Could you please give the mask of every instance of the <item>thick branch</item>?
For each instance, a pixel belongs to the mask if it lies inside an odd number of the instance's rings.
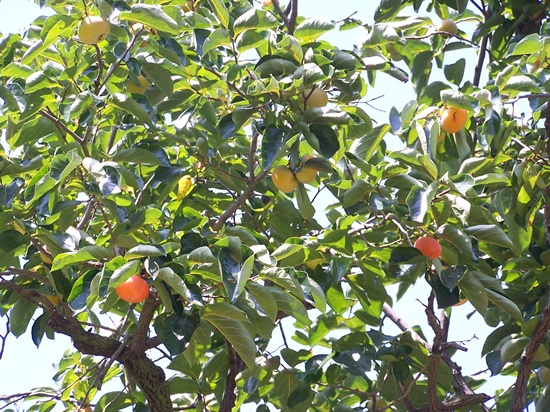
[[[488,40],[488,36],[483,36],[482,41],[479,52],[478,53],[478,60],[475,69],[474,74],[473,85],[477,87],[478,87],[480,82],[483,65],[487,48]]]
[[[434,342],[432,348],[432,352],[429,356],[428,361],[427,391],[429,407],[430,412],[436,412],[440,410],[439,403],[437,397],[437,370],[440,359],[440,355],[442,339],[442,333],[440,324],[434,313],[434,305],[435,294],[431,291],[425,311],[428,321],[428,323],[434,332]]]
[[[533,334],[527,343],[526,347],[520,359],[520,364],[518,369],[518,373],[514,387],[511,411],[521,411],[525,408],[526,402],[526,391],[529,378],[531,371],[531,364],[536,351],[544,339],[546,333],[550,327],[550,294],[544,309],[542,318],[535,329]]]
[[[406,331],[410,332],[415,339],[423,346],[431,352],[432,346],[427,342],[419,335],[413,330],[411,326],[408,325],[392,307],[385,302],[383,305],[382,310],[387,317],[397,326],[404,332]]]
[[[544,219],[546,234],[547,243],[550,245],[550,184],[546,188],[546,197],[544,209]],[[549,162],[550,160],[550,100],[548,100],[546,106],[545,132],[546,136],[546,155]]]
[[[159,298],[154,294],[150,293],[150,294],[143,304],[140,316],[137,327],[137,330],[135,334],[131,345],[131,349],[137,352],[141,352],[145,350],[145,346],[147,342],[147,336],[149,332],[149,328],[155,312],[159,306],[161,302]]]
[[[463,395],[468,397],[464,399],[483,399],[478,404],[486,401],[491,398],[485,394],[475,394],[471,388],[468,385],[461,372],[461,368],[452,359],[445,351],[441,356],[442,360],[450,367],[453,375],[453,387],[458,394],[459,397]],[[432,350],[432,346],[416,333],[387,303],[384,303],[382,309],[385,315],[397,326],[403,331],[409,331],[415,339],[430,351]],[[489,410],[485,405],[481,405],[481,410],[484,412],[488,412]],[[445,401],[441,406],[444,411],[445,409]]]
[[[163,370],[147,357],[143,351],[136,351],[126,347],[120,351],[120,342],[116,339],[95,334],[84,330],[76,319],[66,317],[54,313],[48,322],[54,331],[71,337],[75,348],[83,353],[110,358],[114,358],[125,366],[147,397],[150,410],[154,412],[169,412],[173,411],[169,390]]]
[[[224,393],[220,407],[219,412],[230,412],[232,411],[236,401],[237,395],[235,391],[236,387],[236,377],[244,368],[244,363],[240,356],[236,352],[230,343],[226,340],[227,351],[229,358],[229,371],[225,383]]]

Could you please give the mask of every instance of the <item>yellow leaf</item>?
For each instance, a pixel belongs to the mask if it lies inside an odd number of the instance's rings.
[[[181,178],[178,182],[177,200],[180,201],[184,199],[189,192],[192,184],[192,179],[190,175],[186,175]]]

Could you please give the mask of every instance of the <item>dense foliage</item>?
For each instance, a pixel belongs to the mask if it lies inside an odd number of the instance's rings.
[[[0,313],[14,336],[30,333],[36,345],[62,334],[70,336],[75,346],[59,363],[58,388],[41,388],[3,399],[6,411],[23,398],[25,410],[142,411],[198,410],[227,412],[242,407],[259,411],[470,410],[520,411],[533,401],[540,412],[549,409],[550,357],[548,353],[550,254],[550,124],[543,124],[550,113],[547,51],[550,37],[547,2],[515,0],[382,0],[368,24],[352,17],[336,22],[298,14],[299,1],[203,0],[39,0],[53,15],[37,19],[26,33],[3,35],[0,40],[0,124],[3,140],[0,173]],[[491,374],[516,376],[513,387],[488,394],[480,392],[481,378],[463,375],[452,354],[469,345],[448,341],[449,321],[453,306],[467,299],[491,329],[482,354]],[[409,327],[391,306],[424,279],[431,285],[431,295],[420,297],[431,332]],[[380,73],[393,76],[395,103],[385,123],[373,123],[366,100]],[[152,287],[146,300],[133,305],[119,298],[120,284],[138,274]],[[355,28],[364,32],[357,46],[329,44],[324,33]],[[86,15],[101,15],[110,21],[109,33],[79,33],[77,28]],[[436,239],[442,250],[421,251],[413,245],[422,235]],[[404,81],[414,84],[416,100],[400,102],[399,89]],[[467,73],[463,50],[478,56],[474,71]],[[466,119],[449,134],[443,130],[458,113]],[[102,391],[103,382],[119,382],[119,392]],[[465,21],[477,23],[473,34],[460,29]],[[399,334],[387,332],[390,320],[402,330]],[[397,285],[397,296],[387,294],[390,285]],[[444,73],[437,81],[431,75],[434,70]],[[484,362],[473,352],[471,362]]]

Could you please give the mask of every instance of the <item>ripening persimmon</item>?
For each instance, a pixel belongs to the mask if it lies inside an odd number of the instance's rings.
[[[306,108],[318,108],[325,107],[328,103],[328,95],[326,91],[317,87],[313,89],[307,89],[303,92],[302,97],[305,102]]]
[[[306,155],[302,157],[303,162],[299,170],[294,174],[297,180],[302,183],[309,183],[314,180],[317,174],[317,170],[311,167],[307,167],[307,161],[315,156],[310,155]]]
[[[429,236],[424,236],[417,239],[414,244],[414,247],[418,249],[423,255],[427,256],[431,259],[435,259],[439,257],[442,252],[442,248],[438,241],[434,238]]]
[[[298,182],[296,178],[292,172],[287,166],[276,166],[272,173],[272,180],[275,186],[281,191],[285,193],[289,193],[295,190],[298,186]]]
[[[127,82],[125,91],[127,93],[144,94],[148,87],[151,86],[151,82],[144,76],[140,74],[140,75],[137,76],[137,80],[139,84],[134,83],[131,79]]]
[[[90,44],[97,44],[103,40],[107,37],[110,31],[110,22],[102,16],[96,16],[87,16],[79,23],[78,32],[78,36],[83,43]]]
[[[149,285],[143,278],[138,275],[134,275],[128,279],[124,282],[116,287],[116,292],[119,297],[125,301],[131,303],[137,303],[141,302],[147,298],[149,294]]]
[[[456,133],[464,128],[468,119],[468,114],[467,110],[462,109],[454,107],[447,107],[444,111],[441,117],[440,122],[441,129],[448,133]]]

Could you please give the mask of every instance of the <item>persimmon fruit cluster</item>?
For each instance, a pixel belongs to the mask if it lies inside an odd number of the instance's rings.
[[[148,297],[149,293],[149,285],[143,278],[138,275],[134,275],[128,279],[124,282],[116,287],[116,292],[119,297],[123,300],[130,303],[138,303],[144,301]]]
[[[460,108],[452,107],[447,107],[444,111],[441,117],[440,122],[441,127],[445,132],[450,133],[456,133],[463,129],[468,119],[468,111]]]
[[[103,40],[107,37],[110,31],[110,22],[102,16],[96,16],[87,16],[79,23],[78,32],[78,36],[83,43],[88,44],[97,44]]]
[[[431,259],[435,259],[439,257],[442,252],[442,248],[438,241],[434,238],[429,236],[424,236],[417,239],[414,244],[414,247],[418,249],[423,255],[427,256]]]

